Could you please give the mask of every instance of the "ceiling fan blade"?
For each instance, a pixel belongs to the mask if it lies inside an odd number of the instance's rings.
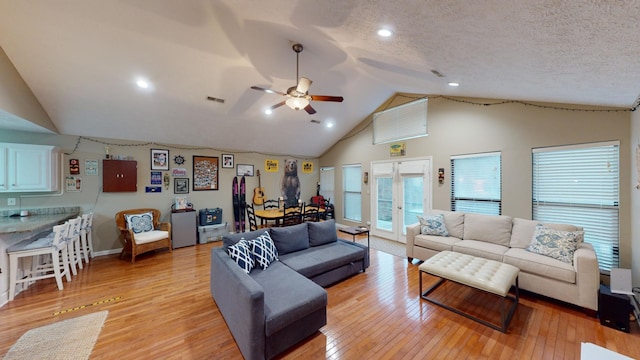
[[[286,94],[281,92],[270,89],[260,87],[256,86],[251,86],[251,90],[252,89],[265,92],[268,93],[278,94],[284,96],[286,96]]]
[[[286,101],[282,101],[282,102],[276,104],[270,107],[272,108],[269,109],[273,110],[277,109],[277,108],[282,106],[285,105]]]
[[[309,79],[304,77],[301,77],[297,86],[296,91],[301,94],[306,94],[312,82],[313,81]]]
[[[307,112],[307,113],[311,115],[316,113],[316,111],[310,104],[308,105],[303,109]]]
[[[341,96],[336,96],[316,95],[310,95],[312,100],[317,101],[328,101],[337,102],[341,102],[345,99]]]

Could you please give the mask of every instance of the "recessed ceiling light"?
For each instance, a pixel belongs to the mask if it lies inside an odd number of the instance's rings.
[[[269,108],[268,108],[263,112],[267,115],[268,115],[272,114],[272,110]]]
[[[333,122],[327,122],[326,127],[328,128],[332,128],[334,126]]]
[[[452,87],[458,87],[459,85],[459,83],[455,82],[449,82],[448,85]]]
[[[138,81],[137,79],[136,85],[141,88],[145,89],[149,88],[150,85],[149,82],[143,79],[139,79]]]
[[[378,35],[385,38],[390,37],[394,34],[393,33],[391,30],[384,28],[380,29],[377,31]]]

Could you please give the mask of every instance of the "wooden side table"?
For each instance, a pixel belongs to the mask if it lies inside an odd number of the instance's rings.
[[[370,244],[369,229],[365,227],[359,227],[351,226],[353,227],[339,228],[339,232],[346,233],[352,235],[352,241],[355,242],[355,239],[357,235],[367,234],[367,246],[370,247]]]

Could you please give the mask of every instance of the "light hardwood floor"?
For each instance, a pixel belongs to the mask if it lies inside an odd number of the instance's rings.
[[[578,309],[527,294],[522,295],[519,306],[506,335],[419,299],[418,268],[405,259],[371,249],[371,267],[366,271],[328,288],[328,323],[316,334],[281,357],[289,359],[580,359],[580,342],[591,342],[640,360],[640,331],[635,323],[630,334],[601,326],[598,320],[587,315]],[[212,243],[140,256],[134,265],[116,255],[96,258],[68,283],[63,291],[57,291],[53,279],[39,281],[0,309],[0,354],[5,354],[23,333],[30,329],[97,311],[108,310],[109,314],[92,354],[91,359],[241,359],[241,355],[222,317],[209,293],[209,275],[210,249],[220,244]],[[497,301],[464,288],[448,285],[443,288],[440,295],[452,302],[458,301],[468,304],[468,310],[497,320],[499,314],[483,310],[494,306]]]

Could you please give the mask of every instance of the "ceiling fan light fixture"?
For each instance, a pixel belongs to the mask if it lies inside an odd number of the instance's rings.
[[[292,97],[286,100],[286,105],[295,110],[300,110],[304,108],[308,105],[309,105],[309,100],[303,97]]]

